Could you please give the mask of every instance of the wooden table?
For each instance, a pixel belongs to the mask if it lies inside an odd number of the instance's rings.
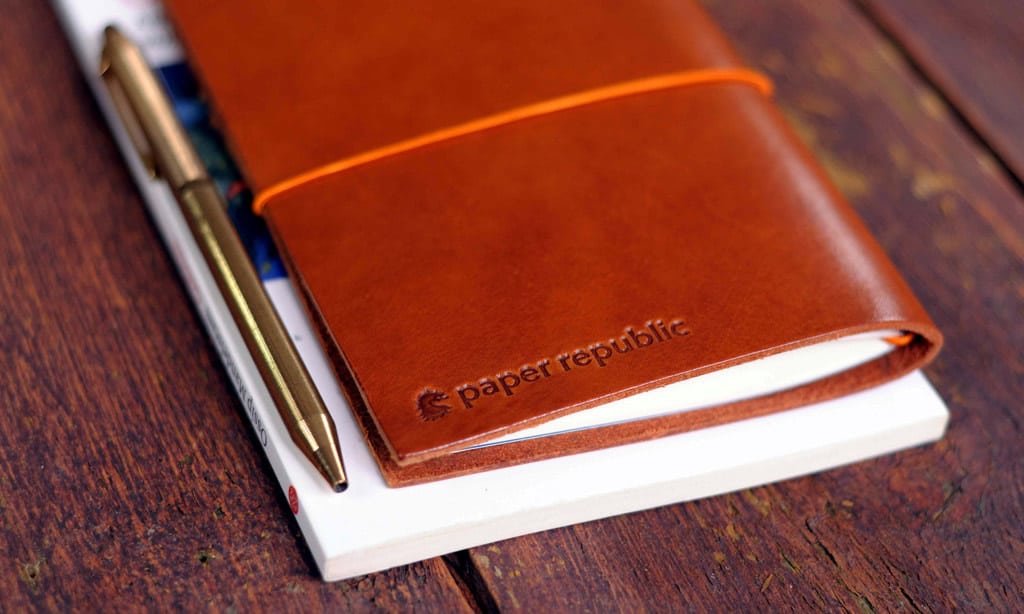
[[[775,77],[779,101],[792,123],[868,223],[946,334],[949,345],[927,372],[953,411],[949,434],[940,443],[803,479],[514,539],[343,582],[322,584],[217,361],[98,114],[50,8],[37,0],[6,0],[0,6],[0,598],[8,609],[68,610],[71,606],[250,610],[256,607],[457,610],[818,609],[931,611],[1024,609],[1024,182],[1024,14],[1016,0],[771,0],[709,0],[706,4],[749,61]]]

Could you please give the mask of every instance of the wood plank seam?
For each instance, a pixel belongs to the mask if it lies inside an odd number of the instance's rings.
[[[948,92],[936,78],[928,71],[894,30],[888,26],[875,9],[864,0],[851,0],[851,6],[864,17],[879,34],[883,38],[888,42],[906,64],[909,70],[929,89],[935,94],[946,108],[954,120],[980,148],[994,160],[1002,172],[1010,181],[1017,192],[1024,193],[1024,177],[1016,173],[1007,159],[985,136],[981,129],[972,122],[955,103]]]
[[[497,601],[492,594],[484,577],[480,572],[468,550],[463,550],[442,556],[445,565],[462,590],[465,601],[477,612],[492,612],[499,611]]]

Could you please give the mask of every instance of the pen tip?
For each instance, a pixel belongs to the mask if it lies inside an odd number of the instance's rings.
[[[314,454],[317,467],[322,475],[326,478],[329,485],[337,494],[347,489],[348,485],[348,479],[338,451],[335,445],[328,449],[320,448]]]

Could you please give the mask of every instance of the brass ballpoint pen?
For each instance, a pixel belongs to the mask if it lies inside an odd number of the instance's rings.
[[[235,321],[293,441],[338,493],[348,486],[340,453],[335,426],[298,354],[268,297],[227,214],[225,204],[175,114],[166,94],[137,47],[114,27],[107,27],[101,61],[101,73],[130,136],[151,174],[168,182],[200,250]]]

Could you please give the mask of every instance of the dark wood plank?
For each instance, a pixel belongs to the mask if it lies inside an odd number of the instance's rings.
[[[467,610],[463,592],[441,558],[333,585],[321,583],[245,420],[84,85],[52,13],[44,2],[4,2],[0,33],[0,289],[0,609],[15,611],[36,608],[56,611],[133,609],[300,610]]]
[[[859,0],[868,11],[911,56],[920,68],[954,104],[984,141],[992,147],[1020,179],[1024,179],[1024,44],[1024,8],[1018,0],[902,0],[898,2],[887,0]]]
[[[779,0],[771,3],[713,0],[707,6],[751,62],[774,75],[779,101],[794,126],[870,225],[947,336],[947,347],[928,373],[954,412],[949,433],[942,442],[816,476],[715,498],[577,526],[473,549],[470,558],[499,606],[562,610],[751,610],[948,611],[952,609],[1018,611],[1024,606],[1020,577],[1024,577],[1024,440],[1020,410],[1024,389],[1024,325],[1024,203],[999,168],[856,8],[838,0]]]

